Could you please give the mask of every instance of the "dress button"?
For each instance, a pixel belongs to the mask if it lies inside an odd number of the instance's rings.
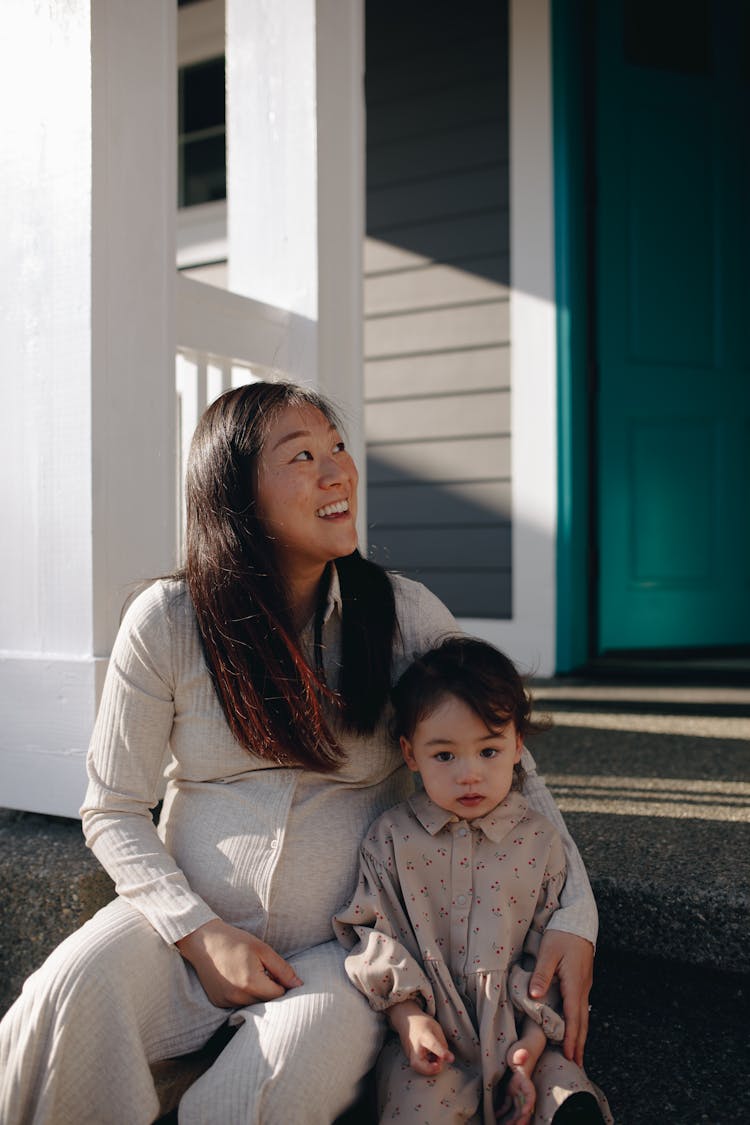
[[[278,844],[278,842],[276,838],[275,838],[270,841],[270,847],[273,849],[277,848]]]
[[[464,837],[467,835],[467,828],[463,827],[459,829],[458,834],[459,836]]]
[[[466,896],[462,894],[460,894],[457,898],[457,903],[460,905],[464,905],[466,902]]]

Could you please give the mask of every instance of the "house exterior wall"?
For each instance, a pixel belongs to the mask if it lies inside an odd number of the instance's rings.
[[[549,6],[546,0],[472,5],[464,18],[452,5],[440,19],[440,4],[394,9],[371,1],[367,10],[367,104],[368,206],[365,260],[365,409],[368,444],[370,551],[382,563],[421,579],[445,600],[467,629],[505,648],[528,668],[549,675],[555,667],[556,439],[556,382]]]
[[[425,582],[460,616],[510,618],[513,612],[511,574],[511,476],[508,161],[507,4],[488,3],[442,12],[442,5],[419,3],[397,7],[371,2],[367,8],[366,59],[367,119],[367,238],[365,254],[365,379],[370,553],[377,561]]]

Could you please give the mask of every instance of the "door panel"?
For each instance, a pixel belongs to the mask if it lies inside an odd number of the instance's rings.
[[[750,573],[747,436],[750,425],[748,358],[748,76],[744,74],[739,1],[663,3],[657,7],[672,13],[671,36],[651,22],[642,0],[597,3],[596,240],[597,364],[600,378],[597,411],[598,546],[599,550],[598,650],[750,643]]]

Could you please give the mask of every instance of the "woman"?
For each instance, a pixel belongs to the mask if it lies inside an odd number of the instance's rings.
[[[458,626],[443,605],[420,584],[388,574],[358,556],[355,524],[357,473],[329,404],[312,392],[284,383],[256,383],[225,393],[205,411],[193,439],[187,473],[187,548],[184,574],[156,582],[129,607],[115,644],[89,753],[89,786],[82,812],[86,841],[116,882],[118,897],[59,947],[32,978],[0,1027],[0,1119],[4,1122],[146,1123],[159,1112],[148,1063],[196,1050],[227,1018],[239,1028],[217,1062],[182,1098],[181,1122],[323,1123],[332,1121],[351,1103],[382,1042],[382,1023],[347,980],[330,919],[355,887],[359,840],[374,817],[406,796],[410,779],[387,732],[386,701],[390,685],[412,658]],[[582,1053],[597,915],[579,855],[570,842],[568,886],[557,932],[547,934],[539,963],[539,991],[555,970],[561,977],[569,1025],[568,1053]],[[562,823],[528,758],[530,802]],[[166,770],[167,789],[158,830],[150,817]]]

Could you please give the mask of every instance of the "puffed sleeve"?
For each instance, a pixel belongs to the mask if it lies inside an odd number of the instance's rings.
[[[509,995],[516,1010],[524,1016],[528,1016],[542,1027],[548,1040],[559,1044],[564,1040],[565,1026],[561,1013],[561,998],[558,985],[555,980],[544,997],[535,1001],[529,995],[529,985],[535,966],[542,935],[559,906],[561,892],[566,878],[565,855],[562,842],[557,835],[552,840],[532,922],[525,940],[521,959],[512,966],[509,976]]]
[[[345,961],[346,971],[351,981],[365,996],[374,1010],[382,1011],[400,1002],[412,999],[422,1003],[428,1014],[435,1016],[435,1004],[433,990],[418,957],[418,947],[397,886],[386,866],[363,847],[360,852],[360,872],[357,888],[351,902],[333,918],[333,927],[339,940],[350,952]]]
[[[167,598],[161,583],[157,583],[133,602],[123,620],[112,651],[87,760],[89,783],[81,814],[85,841],[115,882],[117,893],[131,901],[167,942],[175,942],[217,915],[192,891],[184,875],[159,838],[151,813],[159,798],[174,715],[174,679],[172,669],[172,645]]]

